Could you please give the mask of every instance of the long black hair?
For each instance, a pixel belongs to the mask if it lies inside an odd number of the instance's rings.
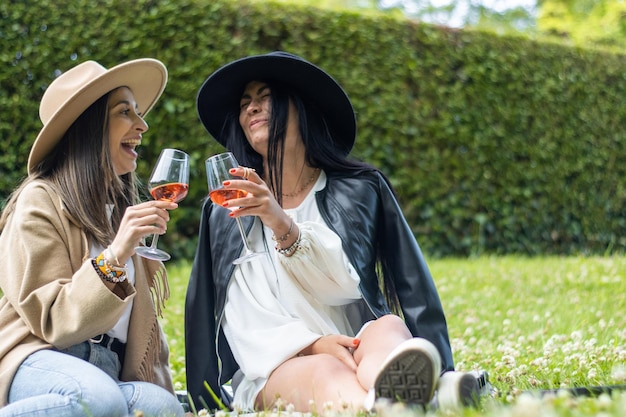
[[[239,116],[238,109],[234,109],[228,116],[225,124],[226,146],[235,156],[241,165],[254,168],[258,172],[262,172],[264,177],[273,191],[278,202],[282,205],[282,174],[284,155],[284,145],[286,136],[290,102],[292,102],[298,114],[299,124],[298,129],[305,148],[305,161],[307,165],[324,170],[328,176],[337,173],[348,173],[354,175],[364,171],[380,171],[373,166],[350,157],[340,145],[341,141],[336,137],[324,118],[323,114],[312,101],[307,100],[291,88],[283,84],[267,80],[271,96],[271,112],[269,124],[268,150],[267,154],[268,172],[264,172],[262,157],[249,144],[239,123]]]
[[[283,84],[270,81],[265,81],[270,88],[271,100],[271,111],[269,126],[267,161],[269,172],[264,172],[262,156],[255,151],[249,143],[239,123],[239,109],[234,109],[225,122],[226,146],[235,156],[241,165],[253,168],[264,176],[278,203],[282,206],[282,173],[284,157],[284,145],[286,137],[290,100],[298,113],[299,133],[305,148],[305,161],[308,166],[322,169],[328,175],[339,174],[357,175],[366,171],[377,171],[393,191],[392,187],[386,176],[374,166],[350,157],[341,146],[339,141],[326,121],[323,112],[319,110],[313,102],[301,96],[291,88]],[[383,290],[392,312],[401,313],[394,282],[387,274],[383,274]],[[381,253],[382,248],[378,245],[377,252],[378,266],[386,270]]]

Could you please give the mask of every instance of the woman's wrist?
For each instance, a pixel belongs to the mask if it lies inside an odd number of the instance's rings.
[[[301,239],[301,230],[296,226],[297,231],[294,231],[294,237],[282,242],[276,244],[275,249],[279,254],[286,257],[290,257],[296,253],[300,249]]]
[[[272,237],[273,240],[279,244],[283,244],[284,242],[288,241],[292,234],[294,227],[295,223],[292,217],[290,215],[289,218],[289,223],[288,230],[283,234],[277,234],[276,231]]]

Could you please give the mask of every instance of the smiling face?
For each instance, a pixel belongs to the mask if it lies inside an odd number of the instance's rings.
[[[265,83],[257,81],[248,82],[240,100],[240,108],[239,121],[245,135],[253,149],[258,153],[265,156],[267,151],[269,128],[269,123],[271,112],[271,92],[269,86]]]
[[[269,139],[269,133],[272,110],[272,99],[270,87],[267,83],[258,81],[252,81],[247,84],[240,100],[240,104],[239,123],[249,143],[256,152],[266,158],[267,154]],[[298,112],[290,99],[289,106],[285,140],[284,144],[287,155],[296,148],[301,147],[303,143],[299,140],[298,123]]]
[[[141,142],[142,134],[148,130],[148,126],[139,113],[137,107],[132,91],[126,87],[120,87],[109,94],[107,105],[108,111],[108,122],[109,142],[110,152],[116,175],[120,176],[134,171],[136,167],[137,152],[134,150]]]

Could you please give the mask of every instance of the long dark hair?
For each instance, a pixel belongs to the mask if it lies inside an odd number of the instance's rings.
[[[0,231],[13,209],[18,196],[28,183],[42,179],[48,181],[59,195],[70,215],[82,225],[88,237],[105,247],[113,240],[126,208],[139,202],[138,182],[133,172],[120,176],[116,175],[110,153],[108,129],[108,93],[99,99],[83,112],[65,133],[59,142],[47,156],[33,169],[31,173],[11,196],[0,221]],[[107,204],[112,204],[114,208],[110,222],[107,213]]]
[[[310,101],[305,99],[292,89],[280,83],[267,81],[271,94],[271,113],[269,123],[268,153],[267,160],[269,172],[264,172],[262,157],[250,146],[239,124],[239,118],[238,109],[234,109],[228,116],[225,124],[226,146],[235,156],[241,165],[252,167],[258,172],[263,172],[268,184],[273,191],[278,202],[282,205],[282,174],[284,150],[289,112],[289,105],[291,100],[297,111],[299,120],[299,132],[305,148],[305,161],[311,167],[323,169],[327,174],[340,173],[346,173],[357,174],[364,171],[379,171],[375,167],[346,155],[327,123],[321,111]]]
[[[265,81],[270,88],[271,100],[271,113],[269,123],[268,154],[267,159],[269,173],[265,172],[262,157],[249,144],[239,123],[239,109],[234,109],[225,122],[226,146],[235,156],[241,165],[254,168],[258,172],[264,172],[264,176],[273,192],[278,203],[282,206],[282,174],[284,155],[284,145],[286,137],[290,100],[298,113],[300,135],[305,147],[305,161],[309,166],[322,169],[328,176],[339,173],[353,175],[368,171],[377,171],[393,191],[392,187],[386,176],[375,167],[346,155],[321,112],[311,100],[306,100],[291,88],[280,83]],[[400,314],[400,309],[394,282],[387,274],[383,274],[383,289],[391,310]],[[377,254],[378,266],[385,270],[386,266],[382,265],[381,248],[378,241]]]

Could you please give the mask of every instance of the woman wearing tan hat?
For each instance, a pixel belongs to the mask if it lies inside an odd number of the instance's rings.
[[[229,181],[225,188],[247,190],[248,196],[230,200],[220,207],[208,200],[203,206],[198,247],[187,294],[186,315],[187,387],[195,403],[216,407],[203,383],[227,400],[221,386],[232,379],[234,398],[231,407],[242,409],[271,409],[279,401],[300,411],[320,411],[323,407],[369,409],[378,398],[427,406],[441,382],[449,381],[448,404],[472,403],[478,387],[474,376],[453,372],[453,361],[444,313],[431,274],[385,176],[377,168],[348,158],[356,136],[355,114],[348,96],[328,73],[299,57],[282,51],[239,59],[219,69],[206,80],[197,96],[198,115],[212,137],[234,154],[240,165],[233,173],[245,179]],[[230,262],[241,254],[244,246],[231,217],[241,217],[253,250],[266,255],[236,266]]]
[[[169,217],[167,210],[177,208],[175,203],[156,201],[140,203],[136,186],[136,149],[148,127],[143,118],[162,93],[167,81],[167,71],[162,63],[153,59],[137,59],[107,69],[92,61],[84,62],[65,72],[50,84],[40,103],[40,115],[43,126],[31,149],[28,164],[28,176],[11,196],[0,218],[0,286],[4,294],[0,301],[0,407],[0,416],[28,415],[73,416],[128,416],[142,410],[146,416],[183,416],[184,412],[174,393],[168,361],[169,350],[157,318],[169,294],[163,263],[134,256],[134,249],[146,234],[164,232]]]

